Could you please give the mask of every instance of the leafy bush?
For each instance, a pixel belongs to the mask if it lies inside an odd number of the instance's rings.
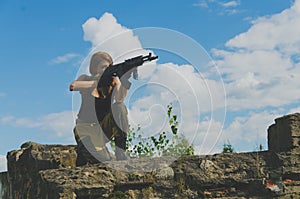
[[[222,153],[230,153],[234,152],[234,148],[233,147],[229,142],[228,140],[228,143],[224,143],[223,145],[223,149]]]
[[[169,124],[171,132],[163,132],[157,135],[146,137],[143,136],[143,132],[141,132],[141,128],[139,125],[136,130],[133,128],[129,130],[127,140],[127,154],[132,157],[152,157],[169,156],[192,155],[194,154],[194,146],[190,145],[188,141],[183,134],[179,135],[178,131],[178,127],[179,123],[177,120],[177,116],[172,114],[172,110],[173,108],[171,103],[168,107],[167,116],[168,114]]]

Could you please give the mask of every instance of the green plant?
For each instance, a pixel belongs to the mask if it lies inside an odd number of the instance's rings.
[[[222,153],[230,153],[234,152],[234,148],[233,147],[230,143],[229,140],[228,142],[223,144],[223,149]]]
[[[134,157],[140,157],[167,156],[190,155],[194,155],[194,149],[192,145],[190,145],[188,141],[183,134],[178,134],[178,127],[179,123],[177,119],[177,116],[172,113],[173,108],[171,103],[167,106],[168,110],[167,113],[169,121],[169,124],[171,132],[163,132],[157,135],[152,136],[148,137],[144,137],[139,125],[136,130],[133,128],[128,132],[127,145],[127,152],[129,156]]]

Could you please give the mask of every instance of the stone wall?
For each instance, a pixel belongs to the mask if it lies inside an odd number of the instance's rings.
[[[275,119],[275,124],[272,124],[268,129],[268,146],[270,151],[278,152],[287,151],[293,151],[296,153],[300,154],[300,113],[296,113],[294,114],[288,115]]]
[[[24,143],[20,150],[15,150],[8,153],[8,181],[11,190],[10,198],[23,199],[27,198],[76,199],[118,198],[181,198],[291,198],[297,198],[300,193],[300,172],[299,133],[300,127],[299,114],[292,114],[275,120],[275,124],[271,125],[268,131],[269,145],[269,151],[264,151],[244,153],[229,153],[204,156],[186,156],[178,158],[170,158],[166,157],[160,158],[132,159],[125,161],[112,161],[105,163],[75,167],[76,155],[75,146],[51,145],[42,145],[35,143]]]
[[[284,171],[284,177],[288,178],[289,176],[293,179],[295,175],[297,179],[300,180],[299,176],[300,170],[300,117],[300,113],[296,113],[288,115],[275,119],[275,124],[271,125],[268,129],[268,141],[269,151],[277,153],[283,163],[282,168]]]
[[[36,198],[37,193],[41,192],[40,187],[40,183],[44,183],[38,180],[40,176],[39,172],[41,171],[50,169],[69,168],[75,167],[76,156],[75,146],[51,145],[42,145],[32,142],[27,142],[22,145],[20,150],[15,150],[8,152],[7,156],[8,168],[8,179],[10,186],[11,194],[11,198],[21,198]]]
[[[8,181],[7,172],[1,172],[0,175],[0,197],[1,199],[5,199],[9,198],[10,193],[10,189]]]

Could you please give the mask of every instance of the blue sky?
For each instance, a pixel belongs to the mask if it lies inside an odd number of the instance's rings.
[[[160,71],[166,69],[177,71],[189,78],[196,91],[197,101],[201,105],[201,93],[197,94],[198,86],[204,82],[211,88],[215,109],[207,110],[201,107],[201,116],[194,112],[182,102],[186,113],[195,116],[182,125],[182,129],[187,132],[197,126],[199,136],[194,140],[201,153],[212,153],[220,151],[224,142],[229,140],[238,152],[256,150],[260,143],[267,149],[266,135],[267,127],[272,124],[275,117],[300,110],[299,97],[299,53],[300,47],[299,31],[300,0],[210,0],[164,1],[100,1],[96,0],[84,1],[75,0],[69,1],[0,0],[0,40],[1,46],[0,53],[1,69],[0,92],[0,132],[2,136],[0,147],[0,170],[6,170],[5,156],[8,151],[18,149],[21,144],[27,141],[33,141],[41,143],[74,144],[72,131],[74,109],[73,105],[74,97],[68,90],[69,83],[74,80],[86,61],[91,49],[99,42],[106,39],[105,35],[146,27],[155,27],[175,31],[184,35],[200,45],[214,61],[222,79],[208,78],[209,71],[203,72],[203,80],[198,82],[194,71],[188,71],[188,64],[157,49],[152,51],[161,58],[153,67],[159,67],[152,80],[159,79]],[[136,106],[130,107],[131,118],[134,123],[148,122],[137,119],[145,116],[145,108],[157,103],[156,93],[158,89],[154,86],[145,88],[154,92],[147,95],[133,95]],[[111,54],[117,54],[120,48],[142,46],[143,42],[129,35],[127,40],[137,44],[114,44]],[[164,109],[159,106],[154,106],[150,115],[156,118],[163,117],[156,114]],[[211,112],[218,112],[220,110],[227,113],[212,119]],[[177,95],[180,99],[181,90],[177,87]],[[160,125],[154,121],[150,128]],[[203,137],[207,139],[203,146]],[[205,128],[205,134],[200,133]],[[226,95],[226,104],[223,102]]]

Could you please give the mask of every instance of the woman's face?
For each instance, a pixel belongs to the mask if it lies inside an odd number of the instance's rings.
[[[100,62],[99,62],[96,68],[96,73],[98,74],[102,74],[105,70],[108,66],[109,68],[110,63],[107,61],[102,61]]]

